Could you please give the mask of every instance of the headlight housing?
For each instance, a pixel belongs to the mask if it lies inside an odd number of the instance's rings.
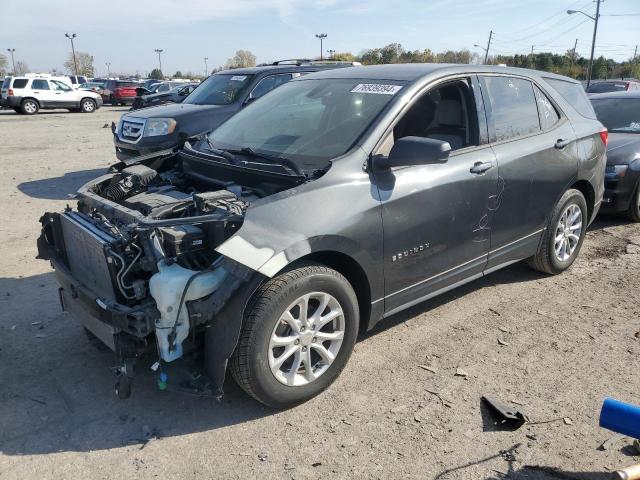
[[[168,135],[174,132],[176,127],[177,123],[174,119],[170,118],[153,118],[147,120],[143,136],[145,137],[160,136]]]
[[[628,165],[607,165],[605,172],[606,177],[611,178],[622,178],[627,174]]]

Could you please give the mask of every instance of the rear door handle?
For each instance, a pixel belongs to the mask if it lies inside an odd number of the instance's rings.
[[[494,166],[492,162],[476,162],[470,170],[471,173],[476,174],[482,174],[490,169]]]
[[[571,140],[568,140],[558,139],[554,145],[556,149],[562,149],[564,148],[571,143]]]

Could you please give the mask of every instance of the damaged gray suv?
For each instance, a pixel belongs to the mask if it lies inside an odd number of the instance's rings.
[[[208,135],[189,139],[179,154],[124,163],[79,189],[77,208],[43,215],[39,257],[53,262],[63,308],[76,316],[85,328],[116,353],[119,396],[128,396],[135,364],[146,358],[156,372],[160,389],[177,384],[221,397],[227,367],[243,390],[268,406],[285,407],[304,402],[327,388],[345,367],[360,331],[370,329],[381,319],[522,259],[539,271],[557,275],[573,263],[602,200],[607,136],[578,82],[549,73],[490,66],[412,64],[336,69],[295,79],[253,103]],[[176,365],[204,365],[207,375],[180,378]]]

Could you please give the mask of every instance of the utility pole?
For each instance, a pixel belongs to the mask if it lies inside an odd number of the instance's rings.
[[[15,65],[14,56],[15,48],[8,48],[7,51],[10,52],[11,56],[13,71],[12,69],[12,74],[14,75],[16,74],[15,69]],[[635,54],[634,57],[635,59]]]
[[[107,78],[109,79],[111,77],[110,68],[111,63],[109,62],[105,62],[105,66],[106,65],[108,70],[108,74]]]
[[[580,10],[567,10],[567,14],[571,15],[575,13],[580,13],[594,21],[594,26],[592,43],[590,56],[587,73],[587,88],[589,87],[591,82],[594,54],[597,32],[598,23],[600,15],[599,13],[602,0],[596,0],[596,12],[595,17],[588,14]]]
[[[323,58],[323,40],[329,36],[325,33],[321,33],[323,34],[318,34],[314,35],[320,40],[320,59],[322,62]]]
[[[209,76],[208,75],[208,57],[204,57],[205,67],[205,77]]]
[[[578,40],[578,38],[577,37],[574,43],[574,46],[572,50],[572,54],[570,60],[570,68],[572,67],[574,62],[576,58],[576,52]]]
[[[591,50],[589,65],[588,69],[587,88],[588,89],[590,85],[592,75],[592,71],[594,54],[596,39],[597,31],[599,16],[600,16],[599,12],[600,8],[601,0],[597,0],[596,13],[594,21],[594,27],[592,43]]]
[[[160,74],[161,72],[162,74],[161,52],[162,54],[163,50],[164,49],[155,49],[154,51],[158,54],[159,66]]]
[[[633,60],[635,63],[637,56],[638,45],[636,45],[634,51]]]
[[[532,44],[531,49],[530,55],[532,56],[534,51],[534,44],[533,46]]]
[[[74,64],[75,71],[75,75],[78,75],[78,69],[77,62],[74,45],[74,39],[78,36],[74,33],[70,34],[69,33],[65,33],[65,37],[69,38],[70,42],[71,42],[72,52]]]
[[[485,52],[484,64],[486,64],[488,59],[489,52],[492,38],[493,32],[491,29],[490,32],[487,45]]]
[[[331,59],[333,58],[335,51],[334,49],[329,49],[328,48],[327,53],[329,53]],[[635,59],[635,54],[634,57]]]

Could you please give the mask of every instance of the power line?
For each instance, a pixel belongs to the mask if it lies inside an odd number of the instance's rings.
[[[577,4],[581,2],[581,0],[577,0],[562,10],[534,23],[533,23],[526,27],[518,29],[518,31],[511,32],[507,32],[507,36],[511,34],[511,33],[516,34],[520,34],[525,31],[529,30],[532,28],[537,27],[541,24],[546,22],[551,19],[560,15],[564,17],[567,8],[573,8]],[[588,3],[579,8],[582,8],[590,4]]]

